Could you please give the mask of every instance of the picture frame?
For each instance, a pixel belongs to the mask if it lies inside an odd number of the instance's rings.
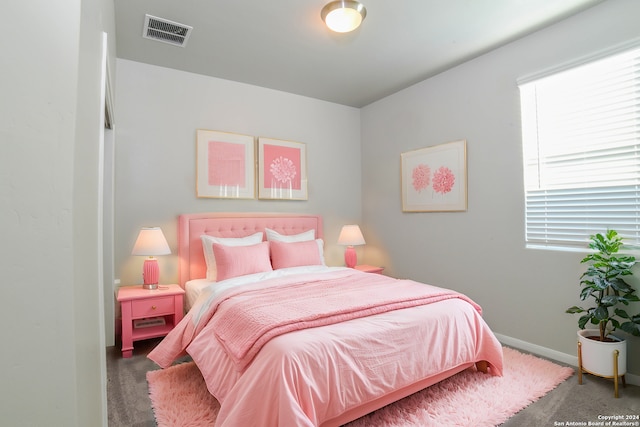
[[[251,136],[233,133],[201,129],[197,129],[196,141],[197,149],[196,182],[196,197],[204,198],[255,199],[255,171],[256,167],[255,156],[255,138]]]
[[[304,143],[259,137],[258,142],[258,199],[287,200],[308,200],[307,179],[306,146]]]
[[[403,212],[432,212],[467,211],[467,171],[466,140],[459,140],[412,151],[401,153],[402,207]]]

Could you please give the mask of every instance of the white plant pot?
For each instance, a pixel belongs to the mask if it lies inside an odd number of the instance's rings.
[[[619,350],[618,361],[618,376],[626,375],[627,359],[627,341],[610,334],[608,337],[618,341],[614,342],[604,342],[587,338],[590,336],[599,336],[599,331],[591,329],[578,330],[578,339],[581,344],[582,364],[582,369],[598,376],[613,378],[614,374],[614,354],[615,350]]]

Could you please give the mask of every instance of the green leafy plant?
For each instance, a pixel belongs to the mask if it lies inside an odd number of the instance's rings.
[[[605,341],[606,336],[618,328],[635,336],[640,336],[640,313],[630,316],[620,305],[628,306],[630,302],[640,301],[635,289],[630,286],[623,277],[632,275],[631,269],[636,263],[636,259],[632,256],[616,255],[622,246],[622,238],[615,230],[608,230],[605,236],[599,233],[590,237],[591,241],[589,247],[597,251],[583,258],[582,263],[589,263],[588,267],[581,277],[581,288],[580,298],[583,302],[589,298],[594,298],[595,305],[586,309],[578,306],[567,308],[566,313],[585,313],[579,318],[578,325],[583,330],[588,323],[599,326],[600,340]]]

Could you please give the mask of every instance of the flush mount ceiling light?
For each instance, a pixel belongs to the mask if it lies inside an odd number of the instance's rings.
[[[333,1],[324,6],[321,12],[321,16],[326,25],[335,32],[344,33],[352,31],[359,27],[366,16],[366,9],[362,4],[357,1],[342,1]]]

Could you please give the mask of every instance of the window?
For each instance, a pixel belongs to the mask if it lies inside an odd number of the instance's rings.
[[[631,50],[533,81],[520,84],[522,119],[526,225],[526,241],[528,247],[586,247],[589,235],[614,229],[625,238],[627,244],[640,245],[640,47]]]

